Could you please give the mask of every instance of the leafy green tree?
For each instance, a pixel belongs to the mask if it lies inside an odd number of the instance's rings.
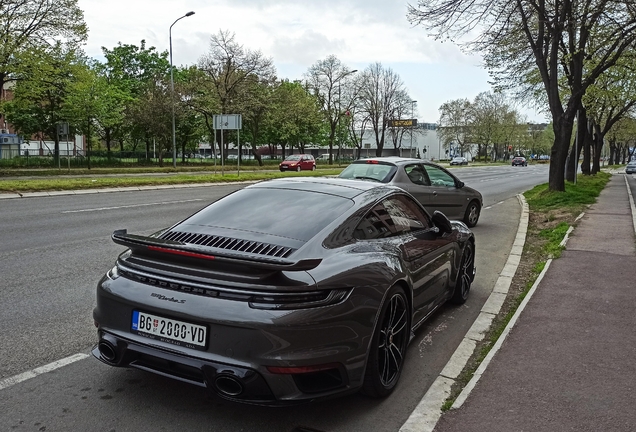
[[[284,80],[275,88],[273,96],[274,103],[270,112],[267,123],[269,131],[268,136],[281,146],[283,151],[282,157],[285,157],[286,147],[296,147],[303,153],[305,145],[320,143],[323,139],[323,118],[318,101],[314,95],[309,93],[301,83]]]
[[[8,119],[20,133],[29,136],[41,132],[55,141],[54,152],[55,163],[59,162],[59,138],[57,132],[57,124],[67,120],[65,116],[65,102],[71,83],[76,79],[74,74],[78,69],[78,64],[81,60],[73,46],[56,43],[46,50],[34,49],[29,57],[28,65],[18,79],[14,90],[14,99],[4,104]]]
[[[196,66],[191,66],[184,69],[177,69],[176,74],[177,80],[175,90],[181,95],[181,99],[187,107],[195,112],[204,129],[207,136],[212,145],[212,150],[216,152],[214,144],[215,137],[215,133],[213,121],[214,116],[220,112],[220,104],[214,86],[213,81],[209,79],[207,73]]]
[[[98,65],[97,71],[117,93],[121,95],[124,107],[121,121],[100,125],[99,133],[101,138],[105,141],[108,153],[110,154],[113,141],[119,141],[120,149],[124,151],[124,140],[130,141],[135,149],[138,142],[144,138],[143,127],[129,122],[133,118],[132,111],[138,107],[139,101],[146,93],[153,79],[160,77],[164,79],[169,76],[170,66],[167,51],[158,52],[155,47],[147,47],[144,39],[139,46],[119,43],[116,47],[109,49],[102,47],[102,51],[106,60],[103,64]],[[150,141],[146,140],[146,153],[150,155]]]
[[[91,169],[90,160],[92,145],[92,138],[99,131],[120,123],[123,118],[123,112],[126,95],[107,81],[104,76],[99,74],[95,67],[84,63],[79,63],[73,66],[73,79],[67,87],[63,103],[63,115],[74,128],[78,132],[86,135],[88,168]]]
[[[0,89],[4,88],[6,83],[24,75],[25,69],[32,64],[31,56],[33,52],[47,46],[54,46],[57,40],[64,40],[66,44],[76,46],[87,39],[87,31],[82,10],[78,7],[77,0],[1,0],[0,8]]]
[[[159,165],[163,167],[164,156],[170,153],[172,146],[172,102],[170,96],[170,85],[164,76],[158,76],[146,82],[146,87],[137,99],[131,109],[131,118],[140,128],[147,146],[147,153],[151,154],[150,147],[151,143],[155,148],[159,159]],[[182,112],[179,105],[175,105],[175,116],[181,118]]]

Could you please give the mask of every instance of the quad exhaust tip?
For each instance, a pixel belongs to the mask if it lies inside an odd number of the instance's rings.
[[[117,358],[116,351],[114,345],[110,342],[102,338],[98,345],[99,352],[103,359],[111,363],[115,363]]]
[[[216,377],[214,382],[216,389],[222,394],[228,396],[234,397],[238,396],[243,393],[243,386],[240,381],[236,378],[228,375],[220,375]]]

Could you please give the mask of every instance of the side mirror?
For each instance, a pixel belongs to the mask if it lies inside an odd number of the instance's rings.
[[[441,212],[436,210],[433,214],[432,219],[434,225],[440,229],[441,233],[449,233],[453,231],[452,226],[449,219]]]
[[[456,182],[456,186],[458,189],[463,187],[465,184],[461,181],[457,180]]]

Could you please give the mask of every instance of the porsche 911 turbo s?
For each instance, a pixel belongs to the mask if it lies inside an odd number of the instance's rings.
[[[222,398],[251,404],[278,405],[315,400],[360,391],[375,398],[390,395],[399,380],[408,343],[415,330],[444,302],[465,303],[475,274],[475,238],[463,222],[449,221],[440,211],[431,216],[408,192],[390,185],[352,180],[317,178],[290,178],[259,182],[224,197],[175,225],[149,236],[132,235],[125,230],[114,231],[112,239],[127,249],[119,255],[113,268],[97,283],[96,306],[93,313],[98,339],[92,355],[110,366],[137,368],[207,388]]]

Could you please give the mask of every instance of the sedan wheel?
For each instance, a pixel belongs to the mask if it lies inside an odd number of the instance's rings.
[[[297,172],[300,172],[301,171],[301,167],[299,165],[296,169]]]
[[[314,164],[312,167],[312,171],[315,171],[316,170],[316,166]]]
[[[464,221],[468,227],[475,227],[479,219],[480,213],[480,204],[476,201],[471,201],[468,206],[464,217]]]
[[[455,287],[451,301],[453,304],[463,304],[467,300],[474,274],[474,245],[469,241],[466,245],[464,249]]]
[[[374,397],[384,397],[391,393],[398,382],[402,369],[410,332],[410,316],[406,296],[402,288],[395,286],[390,289],[382,308],[377,326],[374,333],[369,354],[362,393]]]

